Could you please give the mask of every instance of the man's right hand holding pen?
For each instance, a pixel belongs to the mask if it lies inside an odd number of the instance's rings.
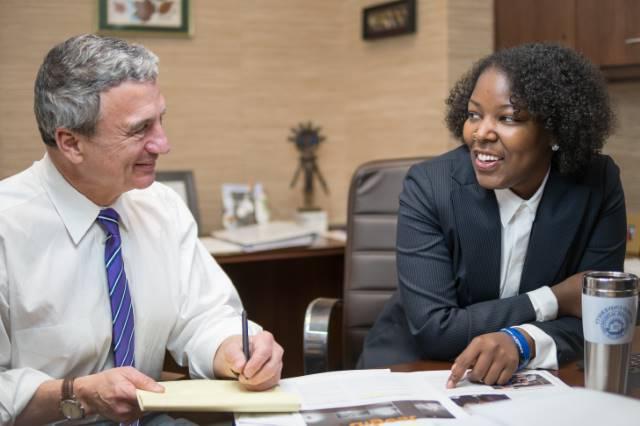
[[[283,348],[276,342],[272,334],[266,331],[262,331],[254,336],[248,336],[249,346],[246,351],[251,355],[247,361],[245,354],[242,335],[231,336],[224,340],[218,349],[214,357],[213,366],[214,375],[218,378],[235,378],[249,390],[258,391],[269,389],[277,385],[281,377],[282,367]]]

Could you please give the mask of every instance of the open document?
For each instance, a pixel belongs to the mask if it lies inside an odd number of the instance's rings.
[[[567,385],[546,371],[531,370],[516,375],[508,386],[490,386],[474,384],[463,380],[456,389],[447,390],[445,385],[450,371],[433,371],[406,373],[393,373],[388,370],[360,370],[325,373],[281,380],[281,389],[300,395],[301,401],[300,412],[283,415],[263,414],[236,414],[237,426],[264,425],[302,426],[307,425],[325,426],[348,425],[360,426],[394,422],[411,422],[430,425],[494,425],[492,421],[472,417],[468,407],[475,404],[482,404],[495,401],[524,399],[531,395],[570,389]]]

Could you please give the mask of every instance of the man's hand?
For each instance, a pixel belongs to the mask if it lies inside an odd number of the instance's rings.
[[[263,331],[258,334],[250,337],[250,358],[247,362],[242,351],[242,341],[241,336],[232,336],[224,340],[218,349],[214,358],[214,372],[217,377],[237,377],[240,383],[250,390],[259,391],[275,387],[281,378],[283,349],[274,339],[271,333]]]
[[[107,370],[97,374],[77,378],[74,382],[74,390],[77,397],[85,408],[87,415],[97,413],[109,419],[123,423],[128,423],[140,418],[142,414],[139,408],[136,395],[136,389],[158,392],[163,392],[165,388],[149,377],[132,367],[121,367]]]
[[[582,313],[581,309],[582,293],[582,287],[584,272],[580,272],[551,287],[551,289],[558,302],[558,317],[567,316],[572,316],[580,318]]]
[[[481,382],[488,385],[499,384],[505,384],[516,370],[519,363],[519,355],[517,347],[511,337],[503,332],[495,332],[482,335],[474,338],[464,351],[456,358],[451,369],[451,374],[447,382],[447,388],[454,388],[459,381],[464,377],[468,368],[472,370],[466,376],[472,381]]]

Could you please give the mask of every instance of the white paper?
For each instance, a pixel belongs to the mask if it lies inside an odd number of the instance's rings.
[[[431,424],[436,421],[468,417],[467,413],[451,401],[441,392],[434,389],[419,376],[408,373],[392,373],[387,370],[352,370],[317,374],[286,379],[280,381],[280,386],[283,391],[298,394],[301,398],[301,406],[300,413],[291,415],[236,415],[237,426],[261,424],[266,425],[335,425],[343,423],[356,423],[366,420],[374,423],[384,421],[412,420],[420,416],[433,416]]]
[[[325,426],[343,424],[374,424],[400,421],[404,424],[463,426],[496,426],[493,420],[481,418],[471,420],[468,406],[504,399],[513,400],[527,399],[554,391],[566,391],[569,387],[547,371],[537,370],[526,370],[514,376],[514,383],[504,388],[470,383],[464,379],[456,389],[445,389],[450,371],[430,371],[406,373],[393,373],[387,370],[355,370],[326,373],[285,379],[280,382],[281,390],[301,395],[301,410],[299,414],[281,415],[255,414],[251,415],[241,414],[236,415],[237,426],[260,425],[277,425],[292,426],[312,425]]]
[[[572,388],[568,390],[549,394],[536,394],[535,401],[523,399],[518,401],[500,402],[489,405],[478,405],[471,408],[472,417],[480,417],[490,420],[498,425],[538,426],[547,425],[613,426],[638,425],[640,421],[640,401],[630,398],[608,393],[578,388]]]
[[[203,244],[210,254],[214,255],[241,253],[243,248],[239,245],[231,243],[210,237],[201,237],[199,241]]]
[[[312,244],[316,237],[316,233],[293,222],[281,221],[268,222],[269,223],[239,227],[235,229],[219,230],[212,233],[213,237],[228,242],[241,246],[242,250],[246,252],[250,252],[297,246],[307,246]]]

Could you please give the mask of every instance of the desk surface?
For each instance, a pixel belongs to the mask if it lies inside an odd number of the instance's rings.
[[[233,417],[230,413],[170,413],[175,417],[182,417],[188,419],[201,425],[210,425],[214,426],[231,425]],[[437,361],[420,361],[416,362],[392,366],[391,370],[395,372],[427,371],[440,370],[448,370],[451,366],[451,362]],[[558,377],[570,386],[584,386],[584,375],[583,371],[579,369],[576,362],[573,362],[565,365],[556,372]],[[635,352],[640,352],[640,327],[637,327],[635,332],[633,350]],[[630,396],[640,399],[640,387],[631,389]]]
[[[397,372],[423,371],[442,370],[449,370],[453,363],[441,361],[418,361],[411,363],[403,364],[392,366],[391,370]],[[570,386],[584,386],[584,371],[578,367],[576,361],[564,365],[556,372],[558,377]],[[634,340],[632,352],[640,352],[640,327],[637,327],[634,334]],[[640,386],[629,390],[629,395],[635,398],[640,398]]]
[[[290,259],[339,255],[344,254],[345,243],[342,241],[322,237],[318,237],[311,246],[293,247],[271,250],[248,253],[219,254],[214,256],[217,262],[222,265],[253,262]]]

